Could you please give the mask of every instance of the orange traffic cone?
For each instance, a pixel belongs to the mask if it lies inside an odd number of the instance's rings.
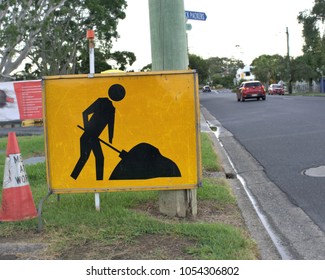
[[[18,221],[33,218],[37,216],[37,211],[33,199],[27,176],[21,155],[15,132],[9,132],[8,137],[8,141],[6,153],[6,158],[3,183],[2,202],[2,207],[0,210],[0,221]]]

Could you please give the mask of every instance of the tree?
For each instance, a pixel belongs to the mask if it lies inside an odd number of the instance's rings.
[[[314,78],[315,77],[315,73],[308,62],[306,56],[302,55],[297,57],[291,61],[292,76],[292,80],[295,81],[309,80]]]
[[[143,72],[147,72],[152,71],[152,63],[149,64],[143,67],[140,71]]]
[[[135,57],[134,53],[126,51],[117,51],[113,53],[111,53],[110,58],[111,59],[115,61],[116,61],[117,65],[118,66],[120,70],[126,70],[126,66],[128,65],[132,65],[136,60],[136,55]]]
[[[287,78],[286,63],[286,58],[279,55],[266,55],[264,54],[254,59],[252,63],[253,68],[253,72],[257,79],[266,84],[276,83],[280,80],[284,80]]]
[[[95,52],[96,66],[95,70],[98,72],[112,68],[107,61],[112,59],[123,71],[129,63],[131,66],[136,59],[134,54],[130,52],[119,52],[111,53],[112,44],[112,40],[118,38],[117,28],[118,20],[125,18],[126,0],[120,0],[107,1],[103,0],[89,0],[85,1],[81,0],[67,0],[60,10],[57,10],[54,16],[48,20],[42,31],[42,35],[37,42],[38,50],[29,57],[41,70],[41,75],[88,73],[89,65],[88,43],[85,37],[87,29],[95,29]]]
[[[198,73],[198,77],[200,85],[201,84],[208,84],[210,83],[209,70],[208,62],[201,57],[193,54],[189,54],[189,67],[192,69],[196,69]]]
[[[105,54],[104,52],[97,48],[95,48],[95,57],[96,61],[95,70],[97,72],[101,72],[106,70],[113,69],[113,67],[110,63],[114,64],[119,70],[126,70],[126,65],[132,65],[136,60],[136,56],[131,52],[123,51],[119,51]],[[80,54],[77,58],[76,69],[76,73],[89,73],[89,56],[88,49],[83,48]]]
[[[108,59],[115,60],[117,65],[123,69],[128,64],[132,65],[136,58],[134,54],[128,51],[111,53],[112,40],[118,38],[117,28],[118,20],[125,18],[126,0],[120,0],[37,0],[33,1],[29,0],[16,1],[12,0],[0,1],[0,19],[2,19],[0,33],[0,73],[4,76],[9,76],[24,61],[28,58],[24,71],[26,75],[33,75],[37,77],[44,75],[72,74],[84,72],[86,64],[89,58],[88,51],[88,43],[86,37],[86,29],[95,29],[96,37],[96,68],[104,70],[109,69]]]
[[[209,73],[210,73],[213,85],[220,85],[224,87],[231,88],[235,85],[233,81],[235,76],[238,69],[244,67],[244,63],[240,60],[238,60],[231,58],[221,57],[223,58],[216,57],[212,57],[207,59],[207,62],[209,66]]]
[[[300,12],[298,16],[298,22],[303,25],[303,35],[305,42],[303,48],[304,56],[304,60],[311,68],[312,75],[312,79],[316,79],[321,75],[325,74],[325,41],[324,32],[325,10],[325,0],[315,0],[312,10]]]
[[[0,76],[3,78],[10,78],[10,74],[20,65],[30,52],[34,46],[35,41],[41,30],[46,20],[53,15],[53,13],[63,5],[66,0],[56,0],[40,1],[22,0],[18,1],[10,0],[5,1],[0,1]]]

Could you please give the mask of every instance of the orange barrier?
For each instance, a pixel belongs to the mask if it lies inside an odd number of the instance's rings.
[[[10,131],[8,134],[8,141],[6,153],[6,158],[4,174],[2,198],[2,206],[0,210],[0,221],[17,221],[34,218],[38,216],[35,206],[27,175],[25,169],[15,133]]]

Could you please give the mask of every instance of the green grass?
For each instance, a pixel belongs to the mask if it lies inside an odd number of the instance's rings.
[[[148,191],[146,192],[123,192],[101,193],[101,212],[96,211],[94,205],[94,194],[71,194],[61,195],[59,202],[56,195],[51,195],[43,206],[43,230],[42,237],[44,241],[50,244],[50,251],[53,256],[60,256],[61,252],[71,250],[88,242],[97,242],[103,246],[121,243],[131,246],[138,237],[149,235],[156,235],[158,240],[162,235],[169,236],[175,236],[186,240],[190,240],[192,245],[187,246],[184,253],[195,259],[257,259],[256,245],[248,236],[245,230],[228,224],[220,223],[211,223],[186,219],[159,218],[148,214],[144,211],[134,211],[140,205],[158,205],[158,191]],[[236,201],[225,181],[208,178],[203,179],[203,188],[198,188],[198,200],[212,202],[216,204],[215,208],[236,207]],[[48,192],[46,181],[45,163],[39,163],[25,168],[27,172],[34,199],[36,205]],[[37,219],[18,222],[0,223],[0,237],[11,237],[35,234],[38,224]],[[40,136],[32,137],[19,137],[18,140],[23,159],[33,155],[44,155],[44,138]],[[208,134],[202,133],[202,160],[203,168],[216,171],[221,169],[217,156],[214,152]],[[3,179],[5,154],[0,152],[0,175]],[[6,138],[0,138],[0,151],[6,149]]]
[[[212,171],[214,172],[221,171],[222,169],[219,159],[213,148],[213,143],[208,133],[201,133],[201,143],[202,147],[201,151],[202,155],[202,160],[203,168],[208,171]]]
[[[18,143],[22,154],[23,158],[28,158],[32,156],[35,156],[44,155],[44,136],[25,136],[21,137],[17,136]],[[1,137],[0,140],[0,151],[5,151],[7,146],[7,137]]]
[[[306,96],[321,97],[325,97],[325,93],[313,92],[296,92],[294,93],[290,93],[292,94],[287,93],[284,95],[289,96]]]

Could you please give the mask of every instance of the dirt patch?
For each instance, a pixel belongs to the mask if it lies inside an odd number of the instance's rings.
[[[222,223],[244,228],[245,224],[244,220],[239,209],[236,205],[227,205],[223,206],[217,205],[215,201],[197,201],[198,209],[197,218],[189,218],[188,221],[198,222],[201,221],[211,223]],[[143,204],[137,207],[134,211],[140,211],[146,214],[154,217],[160,219],[168,221],[178,220],[182,220],[185,218],[171,218],[164,215],[159,212],[158,204],[151,202],[149,203]]]
[[[119,242],[113,245],[105,245],[99,244],[93,241],[89,242],[81,246],[73,248],[63,253],[58,259],[79,260],[83,260],[90,259],[94,260],[98,259],[119,260],[157,260],[180,259],[192,259],[191,255],[186,252],[187,247],[193,246],[193,242],[179,237],[167,235],[157,235],[145,234],[147,235],[142,235],[131,242],[125,243]]]
[[[36,242],[37,238],[29,240],[25,237],[25,242],[19,241],[19,239],[15,242],[2,238],[0,242],[0,260],[48,260],[52,259],[67,260],[166,260],[173,259],[188,260],[193,259],[192,255],[187,252],[187,248],[195,246],[193,241],[178,236],[166,235],[158,235],[146,234],[140,236],[129,242],[117,242],[111,245],[107,245],[93,240],[88,240],[82,244],[71,245],[61,250],[59,254],[54,253],[46,243],[42,243],[42,238],[38,238],[40,242]]]
[[[245,223],[240,211],[237,207],[236,205],[228,205],[222,206],[220,207],[216,206],[215,202],[210,201],[206,201],[204,202],[198,202],[198,207],[200,208],[200,212],[198,213],[197,218],[198,219],[205,222],[215,223],[219,223],[228,224],[237,227],[243,228],[245,227]]]

